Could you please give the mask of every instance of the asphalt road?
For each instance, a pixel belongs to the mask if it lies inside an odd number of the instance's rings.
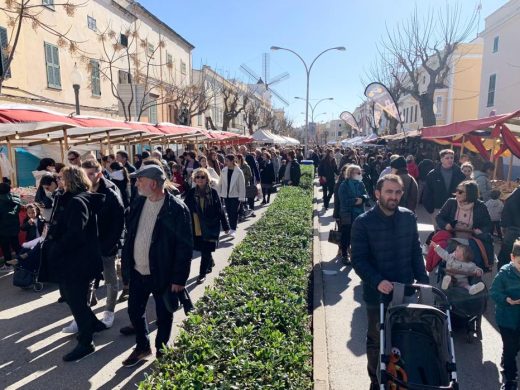
[[[78,362],[64,363],[61,357],[77,345],[74,336],[61,333],[61,329],[73,319],[66,303],[56,303],[59,296],[56,286],[48,285],[40,292],[36,293],[31,290],[23,290],[12,286],[12,274],[0,274],[0,389],[32,389],[36,390],[49,389],[71,389],[75,390],[94,389],[135,389],[137,385],[151,369],[153,362],[152,358],[142,364],[131,368],[122,367],[121,363],[132,351],[135,341],[132,336],[125,337],[119,333],[119,329],[129,323],[126,303],[117,304],[114,326],[110,329],[94,336],[97,351]],[[197,300],[203,295],[205,286],[211,285],[216,276],[228,265],[227,261],[235,244],[241,241],[253,223],[257,221],[267,208],[263,207],[255,212],[257,216],[239,225],[236,238],[232,241],[224,236],[214,256],[216,265],[203,286],[195,284],[200,262],[200,256],[193,258],[188,288],[193,301]],[[150,324],[152,347],[156,332],[155,323],[155,312],[153,299],[149,299],[147,317]],[[178,332],[178,327],[185,317],[181,309],[175,314],[171,343]],[[98,297],[103,297],[94,309],[100,319],[105,301],[105,289],[102,285],[98,291]]]
[[[325,212],[321,209],[319,213],[321,251],[323,266],[324,301],[326,318],[329,377],[329,389],[336,390],[369,389],[369,381],[366,369],[365,340],[367,324],[360,280],[352,268],[343,266],[337,255],[337,246],[327,242],[329,230],[334,227],[331,208]],[[456,328],[454,334],[455,348],[460,385],[460,389],[475,389],[492,390],[499,389],[501,378],[499,366],[502,349],[501,339],[494,321],[494,304],[489,300],[488,308],[482,321],[483,340],[475,340],[470,344],[466,341],[465,329]],[[423,242],[433,228],[430,217],[422,207],[418,211],[419,231]],[[489,288],[495,272],[485,275],[485,282]]]

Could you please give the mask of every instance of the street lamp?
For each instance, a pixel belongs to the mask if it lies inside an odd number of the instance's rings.
[[[314,122],[314,112],[316,108],[321,102],[326,101],[330,101],[335,99],[332,97],[327,97],[329,98],[324,98],[319,100],[314,106],[309,102],[308,101],[308,105],[311,109],[311,122]],[[293,97],[296,99],[305,101],[305,99],[301,97]],[[320,113],[319,115],[321,115]]]
[[[305,152],[307,152],[308,146],[308,123],[309,123],[308,119],[309,95],[310,73],[314,64],[319,57],[325,53],[332,50],[345,51],[346,47],[340,46],[326,49],[320,53],[314,58],[309,67],[300,55],[296,52],[290,49],[272,45],[270,49],[274,51],[279,50],[283,50],[291,52],[295,55],[301,60],[304,65],[306,72],[306,100],[305,98],[306,104],[306,120],[305,118],[306,125],[305,136],[305,140],[304,144]]]
[[[75,97],[75,103],[76,115],[80,115],[79,94],[80,86],[83,80],[82,74],[80,72],[77,66],[77,63],[75,63],[73,71],[71,73],[70,78],[73,86]]]

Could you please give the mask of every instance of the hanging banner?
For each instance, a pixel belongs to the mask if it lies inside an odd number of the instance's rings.
[[[367,86],[364,93],[367,98],[374,102],[374,118],[377,119],[376,115],[381,119],[381,111],[385,111],[388,115],[394,118],[399,122],[401,121],[398,108],[392,96],[386,87],[382,84],[378,82],[373,82]]]
[[[347,111],[343,111],[340,115],[340,119],[341,119],[347,124],[355,131],[360,134],[360,128],[357,121],[353,115],[353,114]]]

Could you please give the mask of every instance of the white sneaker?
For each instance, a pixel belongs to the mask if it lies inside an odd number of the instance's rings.
[[[114,314],[113,312],[108,311],[104,311],[103,313],[103,317],[101,320],[101,321],[107,328],[111,328],[113,324],[115,315]]]
[[[231,229],[230,231],[229,229],[229,236],[233,238],[235,238],[236,234],[236,230]]]
[[[485,285],[483,282],[479,282],[475,284],[470,286],[469,290],[469,294],[472,295],[473,295],[477,294],[485,289]]]
[[[447,275],[445,275],[442,280],[441,285],[441,289],[443,290],[447,290],[449,288],[451,281],[451,276]]]
[[[74,334],[78,332],[78,328],[77,324],[75,320],[73,320],[68,326],[63,328],[62,331],[64,333],[70,334]]]

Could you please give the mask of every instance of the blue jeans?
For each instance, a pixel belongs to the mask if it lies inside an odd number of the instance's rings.
[[[157,350],[163,348],[163,345],[167,345],[170,337],[173,320],[173,314],[168,311],[163,300],[163,293],[158,291],[154,285],[150,275],[142,275],[136,271],[132,270],[129,287],[128,313],[132,324],[135,329],[136,335],[136,348],[141,351],[146,350],[150,348],[148,323],[146,317],[146,308],[149,296],[152,294],[155,301],[158,329],[155,344]]]

